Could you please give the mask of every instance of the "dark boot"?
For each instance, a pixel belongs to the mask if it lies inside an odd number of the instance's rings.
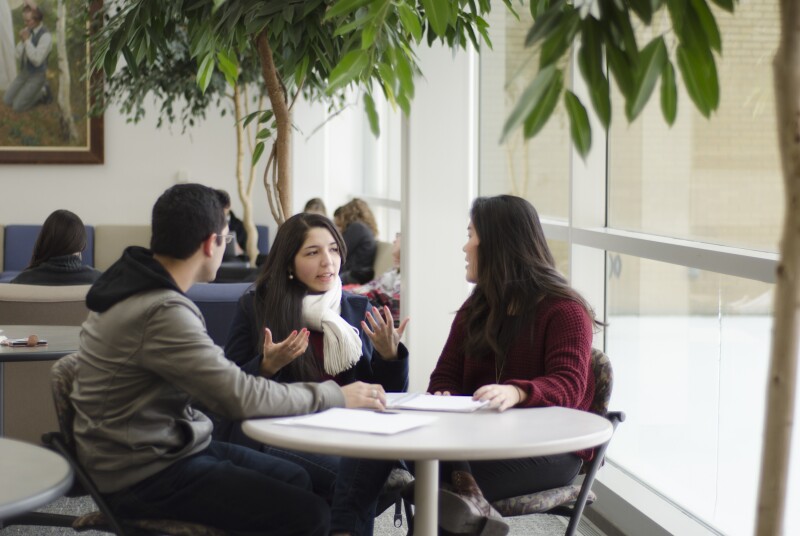
[[[502,517],[490,504],[485,498],[471,474],[464,471],[453,471],[451,479],[452,485],[452,490],[441,488],[439,494],[439,526],[447,532],[460,535],[465,534],[485,536],[504,536],[509,532],[509,527]]]

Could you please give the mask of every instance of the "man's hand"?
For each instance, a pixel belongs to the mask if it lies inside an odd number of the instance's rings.
[[[20,38],[23,42],[28,40],[30,36],[30,32],[27,28],[23,28],[19,33]]]
[[[260,371],[263,376],[268,377],[272,377],[282,368],[304,353],[308,346],[308,338],[310,333],[305,327],[299,331],[295,330],[283,341],[279,343],[274,343],[272,339],[272,333],[268,328],[264,328],[264,334],[263,357],[261,364]]]
[[[385,410],[386,402],[386,395],[383,387],[379,384],[368,384],[358,381],[341,388],[345,398],[345,408],[366,408],[381,411]]]

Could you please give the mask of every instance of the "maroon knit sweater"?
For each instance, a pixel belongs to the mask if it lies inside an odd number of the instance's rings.
[[[502,371],[498,370],[492,358],[466,358],[463,346],[466,338],[465,314],[457,313],[445,346],[430,379],[428,392],[447,391],[454,395],[472,395],[480,386],[497,383],[514,385],[524,390],[528,396],[518,407],[559,406],[584,410],[589,410],[594,394],[595,388],[591,365],[592,321],[582,306],[573,300],[558,298],[546,298],[537,307],[532,321],[525,324],[510,348]],[[591,458],[587,451],[579,453],[580,457]]]

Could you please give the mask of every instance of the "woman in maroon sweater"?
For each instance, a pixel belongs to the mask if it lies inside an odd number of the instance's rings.
[[[591,371],[591,345],[594,325],[598,325],[591,308],[557,270],[534,207],[527,201],[518,197],[505,195],[478,199],[472,205],[467,244],[463,248],[466,255],[466,279],[477,286],[456,314],[448,339],[430,379],[428,391],[435,394],[472,395],[500,411],[513,407],[560,406],[588,410],[594,394],[594,378]],[[440,526],[451,533],[505,534],[509,528],[488,502],[568,484],[577,475],[583,461],[591,458],[591,451],[579,453],[521,459],[442,464],[442,479],[450,482],[440,494],[441,507]]]

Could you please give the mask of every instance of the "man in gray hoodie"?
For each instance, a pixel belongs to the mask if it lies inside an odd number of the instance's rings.
[[[356,383],[341,388],[335,382],[282,384],[242,372],[208,336],[201,312],[184,294],[196,282],[213,281],[229,238],[223,210],[213,189],[195,183],[170,187],[158,200],[153,208],[151,250],[130,246],[91,288],[86,298],[90,313],[80,333],[79,364],[71,398],[76,411],[74,430],[78,455],[113,509],[123,517],[173,519],[206,524],[237,534],[328,535],[330,512],[324,501],[312,493],[309,475],[298,465],[246,448],[211,440],[213,425],[207,416],[191,406],[194,401],[230,419],[310,413],[337,406],[383,409],[386,397],[381,386]]]

